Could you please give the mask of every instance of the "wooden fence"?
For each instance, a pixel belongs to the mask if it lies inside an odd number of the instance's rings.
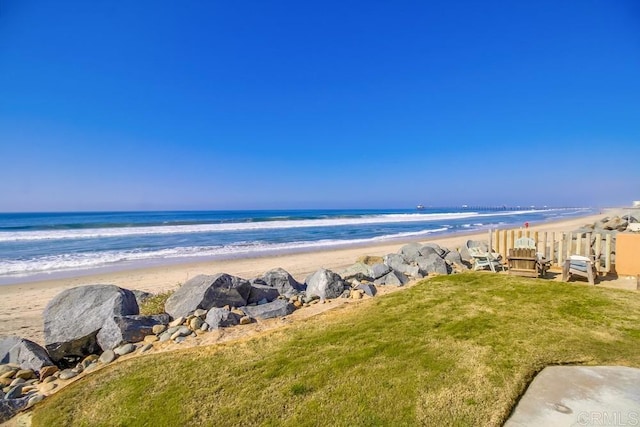
[[[581,255],[595,258],[597,271],[603,275],[612,271],[612,259],[613,247],[611,234],[589,233],[582,233],[578,232],[570,233],[532,231],[525,229],[513,229],[511,230],[489,230],[489,245],[506,259],[510,249],[514,247],[515,240],[521,237],[531,237],[536,243],[537,252],[550,261],[552,268],[561,268],[565,260],[571,255]]]

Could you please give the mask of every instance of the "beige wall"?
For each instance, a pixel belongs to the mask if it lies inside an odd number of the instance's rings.
[[[636,233],[618,233],[616,239],[616,256],[615,260],[616,264],[616,271],[618,275],[640,275],[640,234]]]

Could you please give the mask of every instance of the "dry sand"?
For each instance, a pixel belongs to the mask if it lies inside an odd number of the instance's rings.
[[[366,255],[382,256],[397,251],[405,242],[394,242],[380,245],[292,254],[277,256],[200,262],[187,264],[154,267],[134,270],[114,272],[80,277],[0,286],[0,336],[15,335],[43,344],[42,319],[41,315],[47,303],[62,290],[77,286],[89,284],[114,284],[123,288],[143,290],[154,293],[175,289],[178,285],[199,274],[214,274],[223,272],[247,278],[258,276],[273,268],[282,267],[302,282],[308,274],[322,267],[338,271],[354,263],[359,256]],[[537,231],[569,232],[585,224],[594,222],[605,215],[601,214],[548,223],[531,224],[530,229]],[[469,239],[487,240],[487,232],[473,234],[455,235],[422,240],[422,242],[434,242],[451,249],[460,247]]]

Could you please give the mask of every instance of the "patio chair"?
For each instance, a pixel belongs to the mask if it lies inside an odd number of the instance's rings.
[[[565,261],[563,267],[562,280],[566,282],[573,276],[586,277],[590,285],[595,285],[596,269],[594,260],[592,258],[578,255],[572,255],[567,259]]]
[[[504,272],[505,267],[501,262],[501,257],[499,254],[491,252],[490,250],[486,250],[481,247],[475,246],[470,246],[471,240],[468,240],[466,244],[467,249],[473,261],[474,270],[486,269],[484,268],[488,267],[492,272],[497,272],[497,268],[501,268]]]
[[[510,274],[532,277],[544,277],[550,266],[550,261],[546,260],[545,255],[537,251],[537,246],[535,240],[529,237],[522,237],[514,240],[514,249],[511,249],[508,257]]]

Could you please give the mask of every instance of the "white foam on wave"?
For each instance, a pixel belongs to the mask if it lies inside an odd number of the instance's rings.
[[[44,272],[48,273],[73,270],[84,270],[129,262],[168,259],[254,255],[330,247],[347,246],[426,235],[433,233],[447,231],[447,227],[437,229],[393,234],[363,239],[341,240],[328,240],[279,243],[249,242],[239,242],[226,246],[199,246],[179,247],[148,251],[137,249],[133,250],[109,251],[54,255],[24,260],[6,260],[0,261],[0,277],[20,277]]]
[[[158,226],[107,228],[94,228],[70,230],[59,230],[6,232],[0,233],[0,242],[79,239],[118,237],[148,235],[181,234],[244,231],[321,227],[331,227],[355,225],[380,224],[411,222],[429,222],[474,217],[480,215],[476,212],[428,214],[393,214],[354,218],[272,221],[212,224]]]

